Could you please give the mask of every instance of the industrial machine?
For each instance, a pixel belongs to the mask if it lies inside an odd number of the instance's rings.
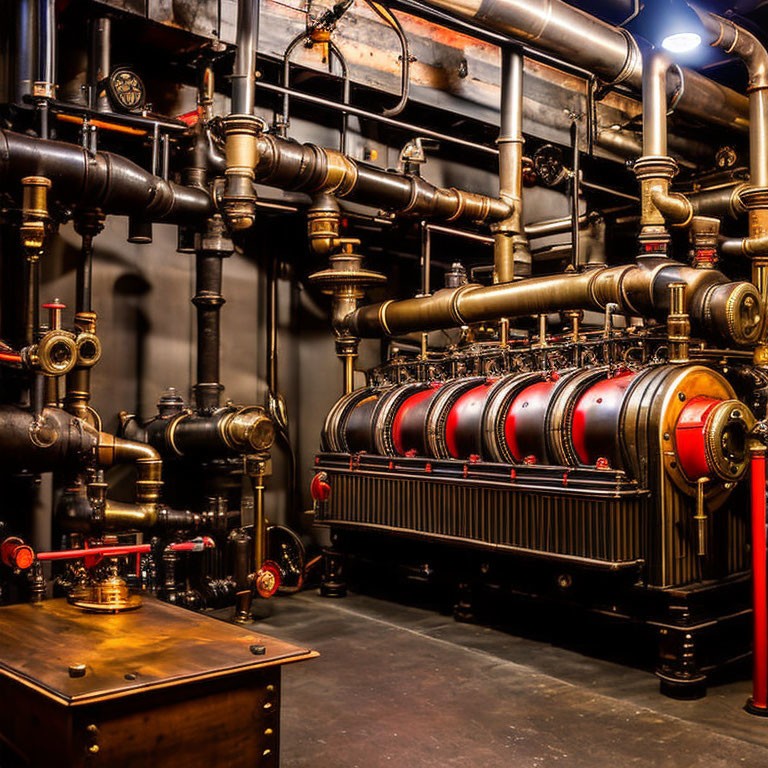
[[[341,0],[335,4],[205,0],[178,2],[20,0],[0,3],[5,16],[0,74],[0,450],[4,491],[0,505],[0,594],[11,618],[58,622],[65,601],[82,626],[152,606],[152,631],[170,615],[154,598],[195,611],[225,610],[226,618],[246,624],[276,595],[301,589],[309,572],[304,546],[324,548],[323,595],[341,596],[352,563],[396,564],[456,587],[460,616],[484,586],[591,609],[651,626],[659,638],[658,674],[667,693],[697,696],[713,670],[748,654],[751,622],[762,684],[751,707],[768,712],[768,620],[765,615],[765,446],[768,439],[768,56],[749,19],[684,5],[715,60],[735,63],[714,80],[674,59],[643,27],[643,14],[550,0],[499,2]],[[56,680],[57,695],[71,703],[81,694]],[[323,537],[303,513],[313,500]],[[288,649],[278,659],[310,658],[311,651]],[[24,602],[47,605],[30,614]]]

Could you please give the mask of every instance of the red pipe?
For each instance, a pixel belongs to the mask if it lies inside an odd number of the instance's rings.
[[[106,546],[38,553],[37,558],[42,561],[48,561],[97,557],[99,558],[135,554],[149,553],[151,549],[151,544],[136,544],[132,545],[120,545]],[[203,537],[190,541],[174,543],[167,548],[173,551],[200,551],[206,548],[211,548],[215,546],[214,541],[209,537]]]
[[[746,706],[747,712],[768,717],[768,598],[766,530],[766,447],[761,445],[751,447],[751,519],[754,635],[753,640],[753,693]]]

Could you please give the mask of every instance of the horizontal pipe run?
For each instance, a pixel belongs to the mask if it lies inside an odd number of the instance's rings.
[[[624,29],[605,22],[560,0],[428,0],[427,5],[437,7],[459,18],[468,20],[563,59],[594,74],[609,85],[624,83],[636,91],[640,91],[642,82],[642,54],[633,37]],[[677,105],[677,111],[695,119],[744,132],[748,130],[749,112],[747,101],[742,95],[691,70],[683,68],[684,89]]]
[[[327,192],[339,198],[362,204],[384,208],[394,212],[452,221],[497,222],[510,215],[511,207],[500,199],[452,188],[448,189],[436,187],[421,177],[388,170],[359,162],[341,153],[310,144],[301,144],[261,133],[257,140],[255,181],[293,191],[301,191],[310,193]]]
[[[91,153],[77,146],[61,142],[40,139],[7,131],[0,131],[0,185],[11,192],[25,176],[44,176],[52,181],[52,197],[71,201],[76,200],[79,206],[99,208],[104,214],[127,215],[140,215],[144,220],[184,224],[198,224],[212,214],[213,204],[210,196],[202,189],[182,186],[153,175],[121,156],[106,152]]]
[[[517,283],[482,286],[474,284],[439,291],[431,296],[364,306],[347,316],[345,323],[350,333],[359,337],[386,335],[396,336],[408,333],[443,329],[480,322],[567,310],[585,309],[603,311],[610,304],[616,304],[621,314],[666,320],[668,312],[668,295],[666,287],[670,282],[681,282],[686,284],[691,319],[700,334],[722,339],[737,345],[749,345],[758,337],[760,324],[759,297],[752,283],[730,282],[717,270],[697,270],[667,259],[655,259],[645,264],[593,269],[582,272],[531,278]]]

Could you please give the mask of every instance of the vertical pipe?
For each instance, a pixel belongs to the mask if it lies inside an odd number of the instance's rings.
[[[572,149],[572,168],[571,205],[571,216],[572,264],[575,270],[580,266],[580,171],[580,157],[578,127],[578,120],[573,118],[570,128],[570,134]]]
[[[751,92],[749,97],[750,115],[750,186],[764,188],[768,187],[768,89],[761,88]]]
[[[752,697],[748,700],[746,710],[754,714],[768,715],[768,591],[766,566],[766,448],[762,443],[751,446],[751,522],[753,601],[753,688]]]
[[[221,253],[202,250],[196,254],[196,293],[192,301],[197,310],[197,382],[194,387],[197,408],[204,412],[218,407],[222,386],[219,381],[220,315],[220,309],[225,300],[221,294],[222,280],[222,257]]]
[[[110,112],[110,104],[105,90],[98,85],[109,75],[111,68],[111,19],[105,16],[94,19],[92,23],[90,56],[89,61],[89,106],[101,112]]]
[[[260,5],[260,0],[239,0],[238,5],[237,32],[237,48],[232,77],[232,98],[231,113],[252,115],[255,99],[255,83],[256,55],[258,44]]]
[[[264,500],[264,472],[257,472],[252,476],[254,503],[253,566],[254,564],[254,573],[258,573],[264,563],[266,556],[266,524]]]
[[[46,95],[51,97],[55,96],[53,88],[56,82],[56,42],[57,38],[56,27],[56,15],[55,0],[38,0],[38,15],[39,23],[38,38],[39,42],[37,80],[41,85]]]
[[[643,140],[643,156],[664,157],[668,155],[667,140],[667,115],[666,74],[669,67],[669,61],[665,55],[659,52],[651,52],[644,55],[642,80]]]
[[[36,32],[37,6],[36,0],[17,0],[16,5],[15,45],[15,60],[16,64],[15,77],[15,101],[20,104],[25,97],[32,94],[37,71],[37,51],[38,41]]]
[[[267,327],[267,348],[266,373],[267,387],[270,394],[277,397],[278,389],[278,365],[277,306],[277,257],[273,255],[269,257],[267,269],[267,286],[266,305]]]
[[[500,283],[511,282],[514,277],[515,240],[523,234],[521,219],[522,203],[522,165],[523,143],[522,123],[523,107],[523,56],[517,51],[504,46],[501,51],[500,133],[497,141],[499,150],[499,176],[500,198],[512,207],[512,214],[497,225],[494,241],[494,280]]]

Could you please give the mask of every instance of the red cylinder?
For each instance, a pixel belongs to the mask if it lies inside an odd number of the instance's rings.
[[[511,403],[505,421],[505,436],[510,452],[517,463],[547,463],[545,435],[545,421],[547,408],[556,382],[555,378],[535,383],[523,389]]]
[[[392,438],[395,449],[398,455],[405,456],[410,453],[420,456],[425,456],[427,452],[426,447],[425,422],[430,402],[439,388],[439,384],[417,392],[410,396],[402,403],[395,416],[392,427]]]
[[[573,446],[580,461],[587,465],[596,465],[602,458],[611,467],[619,467],[621,463],[619,437],[619,419],[626,390],[637,374],[629,370],[612,377],[603,379],[594,384],[585,391],[578,400],[573,412],[571,431]]]
[[[712,472],[707,458],[706,443],[707,432],[706,427],[708,418],[711,412],[723,400],[702,396],[698,396],[691,399],[681,411],[675,429],[675,441],[680,467],[688,479],[694,482],[703,477],[708,477]]]
[[[446,419],[445,433],[446,445],[451,457],[457,459],[466,459],[473,455],[481,455],[481,426],[484,409],[489,390],[495,382],[491,381],[477,386],[462,394],[453,405]]]

